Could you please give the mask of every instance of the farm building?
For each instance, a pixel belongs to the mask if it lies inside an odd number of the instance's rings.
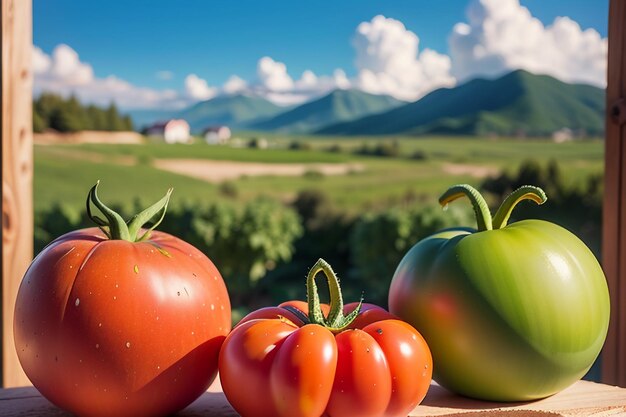
[[[153,136],[162,137],[166,143],[187,143],[190,139],[190,126],[184,119],[172,119],[170,120],[158,122],[146,128],[144,133],[148,136]]]
[[[231,137],[231,131],[229,127],[225,126],[210,126],[203,131],[203,136],[207,144],[223,144],[227,142]]]
[[[552,136],[552,140],[557,143],[562,143],[570,141],[574,139],[574,131],[569,128],[565,127],[553,132]]]

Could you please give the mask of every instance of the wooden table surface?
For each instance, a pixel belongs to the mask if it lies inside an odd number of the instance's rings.
[[[565,390],[551,397],[533,402],[504,404],[472,400],[454,395],[433,382],[423,403],[409,414],[413,417],[435,416],[456,417],[478,417],[607,417],[626,416],[626,389],[585,381],[580,381]],[[33,387],[0,389],[0,417],[70,417],[71,415],[57,408],[40,395]],[[217,380],[206,393],[184,410],[176,415],[180,417],[235,417],[239,415],[229,405]]]

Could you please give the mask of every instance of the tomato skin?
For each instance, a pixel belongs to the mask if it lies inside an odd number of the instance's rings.
[[[270,372],[270,386],[272,390],[272,399],[277,408],[277,415],[287,415],[295,417],[320,416],[324,411],[325,405],[329,399],[333,388],[332,383],[336,370],[337,347],[332,334],[321,326],[314,324],[309,324],[300,328],[285,338],[278,350],[275,362]]]
[[[216,375],[219,350],[230,327],[230,304],[223,280],[211,261],[190,245],[168,234],[154,231],[149,241],[135,243],[119,240],[109,240],[96,228],[71,232],[54,241],[37,256],[24,276],[16,302],[14,330],[17,353],[24,370],[37,389],[47,398],[60,407],[82,416],[156,416],[170,414],[183,408],[204,392]]]
[[[412,326],[403,321],[397,320],[385,320],[367,325],[363,330],[372,337],[385,353],[390,373],[393,377],[391,383],[391,398],[385,414],[387,416],[401,416],[406,408],[413,409],[424,399],[428,390],[432,376],[432,360],[429,348],[424,339]],[[426,358],[426,360],[416,360],[416,358]]]
[[[330,417],[349,416],[375,417],[384,415],[391,396],[391,376],[385,355],[381,348],[369,334],[359,329],[352,329],[341,333],[336,336],[336,340],[338,348],[337,369],[333,390],[333,394],[328,404],[327,413]]]
[[[219,370],[223,391],[231,404],[242,417],[353,417],[405,417],[425,396],[432,374],[432,359],[427,345],[419,333],[409,325],[396,319],[382,308],[364,303],[360,316],[352,323],[365,324],[362,328],[349,328],[335,335],[328,329],[316,324],[305,324],[299,319],[291,320],[290,316],[302,317],[283,307],[296,307],[305,317],[308,313],[307,303],[290,301],[278,307],[269,307],[252,312],[239,323],[226,339],[220,353]],[[345,305],[345,312],[353,311],[357,304]],[[328,312],[328,306],[322,305],[322,310]]]
[[[610,313],[610,300],[605,277],[594,255],[577,237],[558,225],[540,220],[522,220],[501,229],[477,232],[460,228],[444,230],[418,242],[400,262],[391,283],[389,295],[390,310],[419,330],[428,341],[437,365],[435,378],[439,384],[462,395],[490,401],[529,401],[555,394],[584,376],[601,350],[607,333]]]

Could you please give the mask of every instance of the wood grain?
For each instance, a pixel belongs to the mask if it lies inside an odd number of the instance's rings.
[[[410,413],[410,417],[453,416],[519,417],[550,416],[575,417],[613,417],[626,415],[626,389],[585,381],[579,381],[567,389],[549,398],[537,401],[524,403],[496,403],[479,401],[457,396],[433,383],[425,400]],[[0,390],[0,414],[4,417],[71,417],[71,414],[58,409],[44,398],[32,387]],[[176,415],[180,417],[237,417],[238,415],[229,404],[222,392],[217,380],[210,389],[197,400],[184,410]]]
[[[606,105],[607,110],[605,152],[605,187],[603,207],[603,265],[611,295],[611,321],[607,338],[602,355],[602,380],[607,383],[626,386],[626,357],[623,353],[626,348],[626,305],[618,301],[626,299],[626,164],[625,127],[618,121],[624,117],[614,117],[613,107],[620,99],[625,97],[624,84],[626,32],[623,22],[626,21],[626,0],[611,0],[609,15],[609,42]]]
[[[22,277],[33,256],[33,216],[32,193],[33,148],[32,143],[32,75],[31,69],[32,49],[32,7],[31,0],[2,0],[2,159],[2,327],[0,348],[2,355],[2,385],[6,387],[29,384],[19,364],[13,343],[13,313],[17,291]]]

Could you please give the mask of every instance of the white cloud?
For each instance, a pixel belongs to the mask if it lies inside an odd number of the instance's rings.
[[[299,79],[294,79],[288,72],[287,67],[284,63],[276,61],[272,57],[264,56],[257,63],[257,82],[247,85],[246,92],[263,97],[280,105],[289,105],[298,104],[326,94],[337,88],[350,88],[351,83],[347,78],[344,71],[339,69],[331,76],[319,76],[310,70],[305,70]]]
[[[576,22],[566,17],[560,17],[546,27],[516,0],[472,0],[467,10],[467,21],[455,25],[449,37],[450,56],[428,49],[419,49],[419,37],[397,20],[380,15],[358,25],[352,40],[355,53],[355,76],[348,77],[343,69],[336,69],[331,75],[319,75],[310,70],[305,70],[298,79],[290,75],[286,64],[267,55],[257,61],[256,79],[245,80],[236,75],[231,75],[222,86],[210,86],[206,80],[195,74],[189,74],[184,80],[184,88],[180,90],[159,90],[136,86],[113,75],[102,78],[95,75],[91,65],[81,60],[78,53],[67,45],[59,44],[49,56],[38,47],[33,47],[33,66],[35,77],[35,93],[50,91],[64,95],[75,94],[84,102],[107,105],[113,100],[122,108],[154,108],[171,109],[184,107],[201,100],[206,100],[220,94],[248,94],[260,96],[281,105],[298,104],[324,95],[335,89],[357,88],[375,94],[385,94],[412,101],[439,87],[452,86],[457,82],[478,76],[497,76],[514,69],[522,68],[532,72],[549,74],[568,82],[585,82],[601,86],[605,85],[607,42],[594,29],[582,30]],[[164,70],[154,73],[159,80],[173,79],[173,72]]]
[[[66,96],[74,94],[83,102],[105,106],[114,101],[119,107],[126,109],[137,108],[180,108],[190,103],[175,90],[156,90],[136,86],[113,75],[103,78],[95,77],[92,66],[81,61],[77,52],[67,45],[61,43],[53,51],[50,56],[37,47],[33,47],[34,94],[52,92]]]
[[[185,91],[189,98],[196,101],[207,100],[215,96],[218,92],[217,88],[209,86],[206,80],[200,78],[195,74],[189,74],[185,79]]]
[[[416,34],[406,29],[400,21],[379,15],[368,22],[363,22],[358,26],[352,42],[356,50],[356,58],[355,63],[358,73],[354,84],[359,88],[375,94],[387,94],[407,100],[414,100],[438,87],[454,85],[455,80],[450,73],[451,63],[449,57],[429,49],[418,53],[419,39]]]
[[[45,73],[50,70],[51,64],[51,58],[46,54],[38,47],[34,46],[33,49],[32,61],[33,71],[36,74],[41,74]]]
[[[289,91],[294,85],[293,79],[289,76],[285,63],[274,61],[272,58],[265,56],[258,61],[257,68],[257,75],[261,86],[273,92]]]
[[[224,85],[222,89],[224,93],[229,94],[234,94],[243,92],[248,88],[248,83],[237,75],[231,75]]]
[[[347,77],[346,72],[341,69],[336,69],[333,74],[333,81],[335,85],[338,89],[347,89],[351,88],[352,84],[352,83]]]
[[[478,76],[496,76],[515,69],[524,69],[536,73],[548,74],[567,82],[583,82],[601,86],[606,85],[607,39],[600,36],[598,32],[592,29],[582,30],[576,22],[567,17],[559,17],[550,25],[546,26],[531,14],[527,8],[520,5],[519,0],[472,0],[467,10],[468,22],[455,25],[449,39],[450,51],[453,65],[452,72],[460,81]]]

